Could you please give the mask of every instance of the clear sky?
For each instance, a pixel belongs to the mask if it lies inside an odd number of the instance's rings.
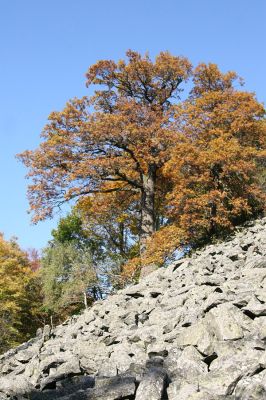
[[[0,0],[0,79],[1,83],[0,102],[0,179],[1,185],[0,208],[0,231],[4,232],[6,239],[15,234],[23,248],[35,247],[39,249],[47,244],[52,227],[56,226],[59,217],[40,223],[36,226],[30,225],[30,217],[27,212],[25,169],[15,158],[15,154],[26,149],[33,149],[38,146],[40,133],[51,110],[60,110],[69,98],[88,94],[84,75],[88,67],[99,59],[114,59],[123,58],[125,51],[129,48],[142,52],[149,51],[152,57],[162,50],[168,50],[174,54],[186,56],[195,64],[201,61],[217,63],[222,70],[234,70],[245,79],[246,89],[256,92],[260,101],[266,101],[266,83],[265,79],[266,67],[265,42],[266,36],[266,0],[8,0]]]

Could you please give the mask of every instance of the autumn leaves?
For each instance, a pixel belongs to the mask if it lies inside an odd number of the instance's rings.
[[[141,56],[138,52],[128,51],[126,60],[115,61],[103,60],[90,67],[87,74],[87,85],[97,84],[94,96],[71,100],[62,112],[53,112],[43,132],[44,140],[37,150],[24,152],[20,157],[30,170],[29,201],[36,221],[51,216],[55,207],[71,199],[82,205],[82,213],[86,215],[84,199],[90,198],[90,206],[86,218],[93,220],[93,215],[112,215],[114,203],[117,217],[125,216],[133,230],[131,234],[139,244],[139,254],[130,260],[123,269],[132,275],[137,266],[155,262],[162,265],[172,251],[185,245],[194,245],[231,229],[234,225],[263,211],[265,197],[258,178],[265,158],[265,136],[264,109],[252,94],[236,89],[237,76],[234,72],[222,73],[215,64],[201,64],[193,70],[190,62],[185,57],[176,57],[167,52],[161,52],[153,62],[148,55]],[[190,92],[187,97],[180,95],[189,79]]]

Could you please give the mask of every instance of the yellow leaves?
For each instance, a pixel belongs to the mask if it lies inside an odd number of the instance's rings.
[[[116,218],[116,222],[119,223],[124,223],[126,220],[127,222],[128,216],[129,218],[128,214],[124,213],[121,214]]]
[[[29,300],[31,293],[29,289],[35,276],[30,267],[30,263],[25,253],[23,253],[15,241],[6,241],[0,235],[0,350],[2,351],[10,346],[14,345],[26,338],[25,333],[32,329],[27,326],[28,323],[27,318],[31,319],[32,328],[35,328],[33,321],[31,311],[31,301]],[[20,333],[20,327],[24,324],[24,334]],[[35,302],[38,297],[39,293],[34,293]]]

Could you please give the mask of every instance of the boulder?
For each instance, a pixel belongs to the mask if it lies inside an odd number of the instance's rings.
[[[161,368],[156,367],[150,369],[143,377],[138,387],[136,394],[135,400],[161,400],[163,397],[166,389],[167,379],[167,375],[165,371]]]

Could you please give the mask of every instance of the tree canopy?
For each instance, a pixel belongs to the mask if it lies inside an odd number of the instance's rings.
[[[73,241],[64,241],[63,243],[55,242],[51,243],[43,252],[41,273],[44,296],[44,307],[48,314],[52,316],[54,321],[61,321],[69,315],[78,311],[85,307],[90,303],[97,299],[96,295],[97,281],[97,276],[93,267],[89,249],[77,247]]]
[[[15,240],[7,241],[0,234],[0,350],[1,352],[29,338],[43,322],[41,309],[42,299],[39,290],[39,282],[36,273],[31,270],[31,262],[28,258],[26,253],[21,250]]]
[[[206,238],[230,230],[235,224],[260,213],[264,209],[265,196],[257,173],[265,158],[265,135],[264,108],[256,99],[254,94],[240,90],[237,85],[242,83],[234,72],[222,73],[215,64],[200,64],[194,69],[187,58],[174,56],[167,52],[161,52],[154,61],[147,55],[141,56],[138,52],[128,51],[126,60],[117,61],[103,60],[90,67],[87,73],[87,85],[97,85],[93,96],[70,100],[62,112],[52,112],[42,134],[43,141],[36,150],[24,152],[19,156],[29,169],[28,177],[32,180],[28,190],[30,205],[36,221],[52,216],[54,209],[63,203],[75,199],[78,207],[83,208],[83,215],[91,221],[94,215],[105,219],[115,215],[116,223],[124,221],[130,236],[138,241],[139,255],[132,254],[126,271],[135,271],[137,266],[164,262],[168,252],[185,245],[199,243]],[[185,84],[189,81],[188,96],[180,96]]]

